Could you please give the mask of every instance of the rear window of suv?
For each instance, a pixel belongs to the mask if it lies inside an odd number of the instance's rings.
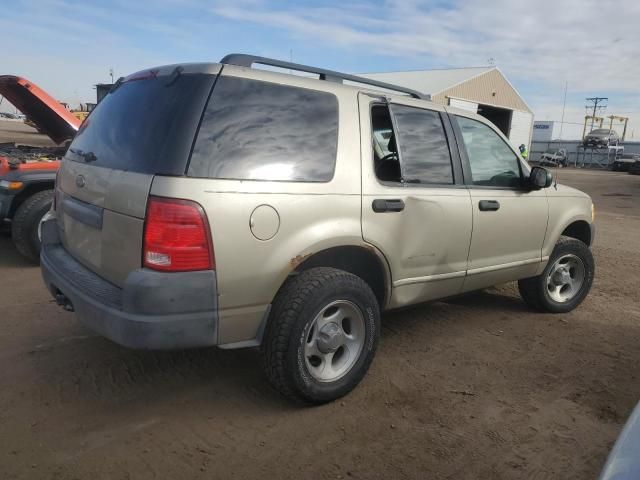
[[[188,171],[188,176],[224,179],[319,182],[330,181],[334,175],[338,136],[338,102],[335,95],[325,92],[241,78],[221,76],[218,80],[204,115],[192,155]]]
[[[185,74],[177,76],[163,76],[127,81],[106,96],[95,108],[82,125],[67,153],[68,159],[97,166],[141,173],[173,175],[184,175],[190,151],[200,118],[216,77],[208,74]]]

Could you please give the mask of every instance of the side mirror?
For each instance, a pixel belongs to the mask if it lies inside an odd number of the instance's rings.
[[[531,170],[528,180],[529,186],[533,189],[538,190],[543,188],[547,188],[551,186],[553,182],[553,178],[552,173],[548,170],[542,167],[535,166]]]

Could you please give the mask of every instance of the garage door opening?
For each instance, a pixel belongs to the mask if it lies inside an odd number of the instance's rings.
[[[492,106],[479,104],[478,109],[478,114],[486,118],[494,124],[499,130],[503,132],[505,136],[509,137],[512,114],[512,110],[500,108]]]

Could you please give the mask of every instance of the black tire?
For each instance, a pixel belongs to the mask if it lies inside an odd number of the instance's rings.
[[[380,333],[380,311],[378,303],[370,287],[359,277],[338,269],[321,267],[308,270],[290,278],[281,289],[274,302],[261,348],[262,365],[271,385],[282,394],[288,398],[311,404],[319,404],[329,402],[346,395],[359,383],[366,373],[374,357]],[[364,344],[359,356],[351,368],[342,377],[330,382],[322,382],[313,377],[306,364],[305,351],[306,328],[326,306],[337,300],[349,302],[357,306],[364,319]]]
[[[542,274],[538,276],[520,280],[518,284],[520,295],[527,304],[534,309],[552,313],[566,313],[576,308],[582,302],[589,292],[593,282],[595,271],[595,263],[591,252],[587,245],[576,239],[562,236],[556,245],[545,269]],[[569,300],[563,303],[558,302],[551,298],[547,284],[547,278],[556,261],[567,254],[572,254],[579,258],[584,266],[584,279],[577,293]]]
[[[34,263],[39,263],[40,248],[41,244],[38,232],[39,223],[43,217],[50,209],[53,199],[54,191],[52,189],[41,191],[27,198],[18,208],[12,220],[12,239],[19,253]]]

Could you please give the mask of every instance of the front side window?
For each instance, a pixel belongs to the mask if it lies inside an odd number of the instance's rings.
[[[188,171],[188,176],[224,179],[318,182],[330,181],[333,177],[335,167],[338,136],[338,102],[335,94],[235,77],[220,77],[215,87],[205,112],[193,151]]]
[[[516,155],[495,131],[481,122],[464,117],[457,116],[456,118],[461,131],[471,170],[473,185],[484,186],[509,187],[514,188],[522,185],[519,161]]]
[[[398,105],[391,105],[391,113],[386,105],[374,105],[371,110],[375,174],[378,179],[385,182],[412,184],[453,184],[453,178],[451,158],[447,139],[439,112]],[[391,117],[392,113],[395,120],[396,132]]]

